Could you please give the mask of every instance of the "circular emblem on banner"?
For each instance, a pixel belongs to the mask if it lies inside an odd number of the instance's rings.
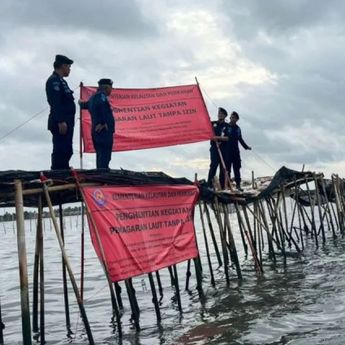
[[[104,206],[106,202],[106,199],[103,193],[100,189],[95,189],[92,195],[95,202],[100,206]]]

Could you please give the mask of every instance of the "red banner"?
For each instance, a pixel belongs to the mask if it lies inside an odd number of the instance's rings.
[[[197,187],[192,185],[183,185],[171,186],[167,186],[95,187],[87,187],[83,188],[86,203],[92,218],[88,220],[92,241],[98,257],[102,260],[102,253],[98,244],[97,233],[105,256],[105,260],[111,280],[115,282],[145,273],[153,272],[163,268],[196,257],[198,253],[196,243],[193,219],[194,215],[194,206],[198,198],[199,192]]]
[[[167,146],[190,143],[208,140],[213,136],[209,115],[205,105],[198,85],[187,85],[183,86],[147,89],[113,89],[109,99],[115,119],[115,130],[113,151],[125,151]],[[95,152],[91,136],[91,118],[88,110],[82,110],[82,133],[84,148],[84,152]],[[88,100],[97,89],[93,87],[81,87],[81,100]]]

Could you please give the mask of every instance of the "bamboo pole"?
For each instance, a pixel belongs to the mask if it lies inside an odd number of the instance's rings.
[[[160,323],[161,321],[161,316],[159,307],[159,303],[158,302],[156,290],[153,278],[152,273],[148,273],[149,280],[152,294],[152,300],[153,304],[154,304],[157,321],[157,323]]]
[[[36,233],[35,250],[34,260],[33,279],[33,304],[32,306],[33,310],[32,329],[33,333],[37,333],[39,331],[38,322],[38,304],[39,284],[38,280],[39,278],[39,265],[40,261],[39,254],[39,238],[40,236],[39,231],[39,227],[40,225],[38,221],[37,223]],[[38,213],[40,216],[41,206],[40,204],[38,207]]]
[[[45,283],[44,274],[44,250],[43,231],[43,227],[42,216],[43,212],[42,201],[42,197],[40,193],[38,201],[39,212],[38,214],[37,225],[39,234],[38,238],[39,248],[39,257],[40,289],[40,344],[45,345],[46,341],[45,340],[45,292],[44,281]]]
[[[218,199],[216,195],[213,206],[213,210],[215,214],[215,217],[217,221],[220,233],[221,242],[222,246],[223,259],[224,265],[224,271],[227,285],[229,285],[230,284],[228,268],[229,264],[229,260],[227,251],[225,235],[221,220],[219,207],[218,204]]]
[[[66,266],[72,285],[77,301],[79,308],[84,324],[88,339],[90,344],[93,345],[95,344],[89,323],[85,310],[83,303],[81,300],[79,291],[72,269],[67,255],[65,250],[58,223],[56,219],[55,215],[49,194],[46,184],[43,181],[43,188],[50,213],[51,218],[53,222],[54,228],[58,241]]]
[[[72,333],[71,328],[70,320],[69,305],[68,290],[67,281],[66,266],[63,255],[62,258],[62,266],[63,286],[64,301],[65,309],[65,316],[67,335],[69,335]],[[65,246],[64,235],[64,230],[63,213],[62,204],[59,204],[59,217],[60,227],[61,237],[63,244],[63,246]],[[81,296],[81,301],[83,301],[82,294]]]
[[[24,214],[24,208],[22,188],[22,184],[21,180],[17,179],[14,181],[15,189],[16,219],[17,227],[17,236],[18,256],[19,262],[20,284],[21,307],[22,323],[22,327],[23,345],[32,345],[31,333],[30,312],[29,301],[28,280],[27,263],[26,248],[25,237]]]
[[[212,265],[210,255],[208,241],[206,233],[205,224],[200,200],[199,199],[198,203],[201,221],[202,226],[203,234],[205,245],[207,257],[208,264],[211,277],[211,284],[214,288],[215,286],[215,282]]]
[[[2,321],[1,305],[1,298],[0,300],[0,345],[4,345],[3,329],[5,329],[5,326],[3,322]]]
[[[218,263],[218,267],[222,266],[222,261],[218,246],[215,236],[213,226],[211,220],[210,213],[206,202],[204,200],[204,208],[207,220],[208,226],[210,231],[211,237],[214,247]]]
[[[174,275],[175,286],[176,300],[177,298],[178,309],[181,314],[182,311],[182,307],[180,293],[178,277],[177,269],[176,265],[173,265]]]
[[[235,242],[231,228],[231,226],[228,212],[227,211],[225,205],[221,205],[223,206],[224,217],[226,226],[228,230],[229,244],[229,250],[232,262],[235,264],[238,279],[242,279],[242,274],[239,261]]]

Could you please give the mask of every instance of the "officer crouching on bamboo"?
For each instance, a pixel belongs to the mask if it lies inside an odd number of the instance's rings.
[[[88,109],[91,115],[92,129],[92,138],[94,147],[96,151],[96,163],[97,169],[103,168],[104,169],[109,169],[109,163],[111,159],[113,144],[113,137],[115,129],[115,122],[111,106],[107,97],[112,93],[112,80],[103,78],[98,81],[98,87],[97,91],[87,102],[79,101],[79,104],[82,109]]]

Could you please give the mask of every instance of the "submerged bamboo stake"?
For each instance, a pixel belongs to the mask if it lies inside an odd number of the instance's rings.
[[[225,234],[222,224],[219,207],[218,199],[216,196],[213,205],[213,209],[218,225],[220,233],[221,242],[222,246],[223,259],[224,265],[224,271],[226,279],[226,284],[229,285],[230,283],[228,268],[229,264],[229,258],[228,256],[226,243]]]
[[[239,261],[235,242],[231,228],[231,226],[228,211],[227,213],[227,209],[224,204],[223,207],[224,217],[226,226],[228,230],[229,244],[229,248],[230,256],[232,261],[235,265],[238,279],[242,279],[242,274]]]
[[[161,302],[164,296],[163,290],[160,277],[159,271],[156,271],[155,273],[158,286],[158,287],[160,298],[159,302]]]
[[[17,234],[18,257],[19,261],[20,285],[21,306],[22,324],[23,345],[32,345],[31,333],[30,312],[29,302],[28,279],[27,264],[26,247],[25,238],[24,215],[24,207],[22,189],[22,185],[21,180],[16,179],[14,182],[15,186],[15,196],[16,212]]]
[[[209,249],[207,236],[206,234],[205,223],[202,210],[201,203],[199,199],[198,203],[201,220],[202,227],[204,240],[205,244],[206,251],[209,270],[211,277],[211,284],[214,288],[215,286],[215,282],[212,265],[210,255]]]
[[[182,311],[182,307],[180,293],[178,278],[177,268],[176,265],[173,265],[174,275],[175,287],[176,297],[178,305],[178,309],[181,313]]]
[[[69,335],[73,332],[71,330],[70,317],[69,308],[68,289],[67,284],[66,265],[63,256],[62,257],[62,265],[63,285],[64,302],[65,308],[65,319],[66,323],[67,335]],[[62,206],[63,205],[59,204],[59,217],[60,227],[61,237],[63,244],[64,247],[65,245],[64,236],[64,232],[63,211]],[[83,301],[82,294],[81,296],[81,301]]]
[[[135,290],[132,284],[132,280],[130,279],[126,279],[125,282],[125,284],[129,300],[131,308],[132,313],[131,317],[134,322],[135,326],[137,331],[140,331],[140,325],[139,321],[140,317],[140,311],[136,298],[135,294]]]
[[[58,241],[66,266],[72,285],[77,301],[79,308],[84,324],[88,339],[90,344],[93,345],[95,344],[89,323],[85,310],[83,303],[81,300],[79,291],[72,269],[67,255],[64,246],[60,231],[59,230],[59,226],[57,221],[46,184],[43,181],[43,188],[50,213],[51,218],[53,222],[54,228]]]
[[[44,250],[43,231],[42,216],[43,212],[42,199],[41,193],[39,196],[38,203],[39,211],[38,215],[37,224],[39,234],[38,238],[39,248],[39,257],[40,289],[40,344],[43,345],[46,343],[45,338],[45,292],[44,281],[45,283],[44,274]]]
[[[210,213],[206,202],[204,200],[204,208],[211,236],[212,241],[214,246],[215,251],[218,262],[218,267],[222,266],[222,261],[218,246],[215,236],[213,227],[210,216]]]
[[[34,259],[33,280],[33,307],[32,305],[33,310],[32,329],[35,334],[39,331],[38,324],[38,299],[39,281],[38,283],[39,275],[39,265],[40,261],[39,254],[39,236],[40,238],[39,229],[40,225],[38,221],[37,224],[36,233],[35,252]],[[41,205],[39,205],[38,208],[38,213],[40,217],[40,211]]]
[[[161,316],[159,307],[159,303],[158,302],[156,290],[153,278],[152,273],[148,273],[149,280],[152,294],[152,301],[154,305],[156,314],[157,322],[158,323],[162,322],[161,321]]]
[[[4,323],[2,321],[1,305],[1,298],[0,300],[0,345],[3,345],[4,343],[3,330],[5,327]]]

